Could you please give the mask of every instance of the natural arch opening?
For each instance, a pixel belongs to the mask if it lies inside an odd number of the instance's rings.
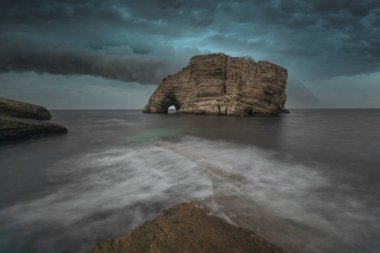
[[[162,106],[163,112],[168,113],[174,113],[179,110],[180,110],[181,105],[178,102],[174,94],[167,94],[163,101],[162,102]]]
[[[169,114],[173,113],[177,113],[175,112],[177,111],[174,105],[168,107],[168,112]]]

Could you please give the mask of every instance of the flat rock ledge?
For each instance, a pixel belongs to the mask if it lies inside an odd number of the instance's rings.
[[[234,253],[285,253],[282,249],[261,238],[250,231],[228,224],[223,220],[215,216],[210,215],[207,209],[192,203],[182,203],[164,211],[160,216],[153,220],[146,222],[142,225],[132,230],[125,236],[98,244],[90,253],[155,253],[203,252]]]
[[[36,136],[58,134],[63,134],[67,133],[67,129],[63,126],[49,122],[41,121],[51,119],[51,114],[47,109],[41,106],[31,104],[9,99],[0,98],[0,141],[7,141],[24,139]]]
[[[288,73],[286,69],[267,61],[260,61],[256,62],[250,58],[244,57],[231,57],[222,53],[193,56],[188,65],[179,72],[164,79],[151,96],[146,106],[144,107],[143,112],[148,113],[167,113],[169,107],[174,106],[177,113],[203,114],[214,115],[228,115],[243,116],[260,114],[265,115],[279,114],[288,112],[285,108],[286,96],[285,91]]]
[[[38,136],[45,135],[63,134],[67,133],[67,129],[60,125],[48,122],[43,122],[35,120],[14,118],[12,117],[0,117],[0,141],[5,141],[25,139],[25,138]]]
[[[41,106],[36,105],[22,102],[14,100],[2,98],[0,98],[0,116],[4,116],[29,119],[42,120],[47,120],[51,119],[51,115],[49,111],[45,108]]]

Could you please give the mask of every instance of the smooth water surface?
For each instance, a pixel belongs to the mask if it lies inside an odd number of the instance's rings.
[[[271,117],[223,117],[213,116],[144,114],[135,110],[110,111],[53,111],[53,121],[64,125],[70,130],[68,135],[32,139],[15,143],[0,144],[0,252],[87,252],[98,242],[125,234],[132,228],[154,217],[166,208],[183,201],[202,200],[219,215],[231,223],[240,225],[244,223],[248,228],[256,231],[258,225],[262,226],[263,234],[281,245],[289,245],[305,252],[380,252],[380,222],[380,110],[293,110],[291,114]]]

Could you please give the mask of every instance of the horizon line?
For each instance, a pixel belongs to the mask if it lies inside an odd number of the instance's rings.
[[[298,107],[296,108],[287,108],[285,109],[292,110],[327,110],[331,109],[338,110],[369,110],[373,109],[375,110],[380,109],[380,107],[368,107],[364,108],[358,107],[324,107],[316,108],[306,107],[304,108]],[[94,108],[82,108],[68,109],[56,108],[52,109],[48,108],[48,110],[57,111],[64,111],[62,110],[70,111],[74,111],[78,110],[79,111],[83,110],[90,111],[109,110],[143,110],[143,108]]]

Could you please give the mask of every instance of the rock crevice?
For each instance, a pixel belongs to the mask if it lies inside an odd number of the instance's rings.
[[[262,61],[256,62],[249,58],[239,57],[230,57],[221,53],[216,54],[202,55],[192,57],[188,65],[179,72],[164,79],[152,95],[144,109],[145,113],[167,113],[169,107],[174,106],[178,113],[209,114],[214,115],[242,115],[240,116],[259,114],[277,114],[287,112],[285,108],[286,95],[285,91],[287,79],[287,70],[284,68],[271,63],[267,61]]]

